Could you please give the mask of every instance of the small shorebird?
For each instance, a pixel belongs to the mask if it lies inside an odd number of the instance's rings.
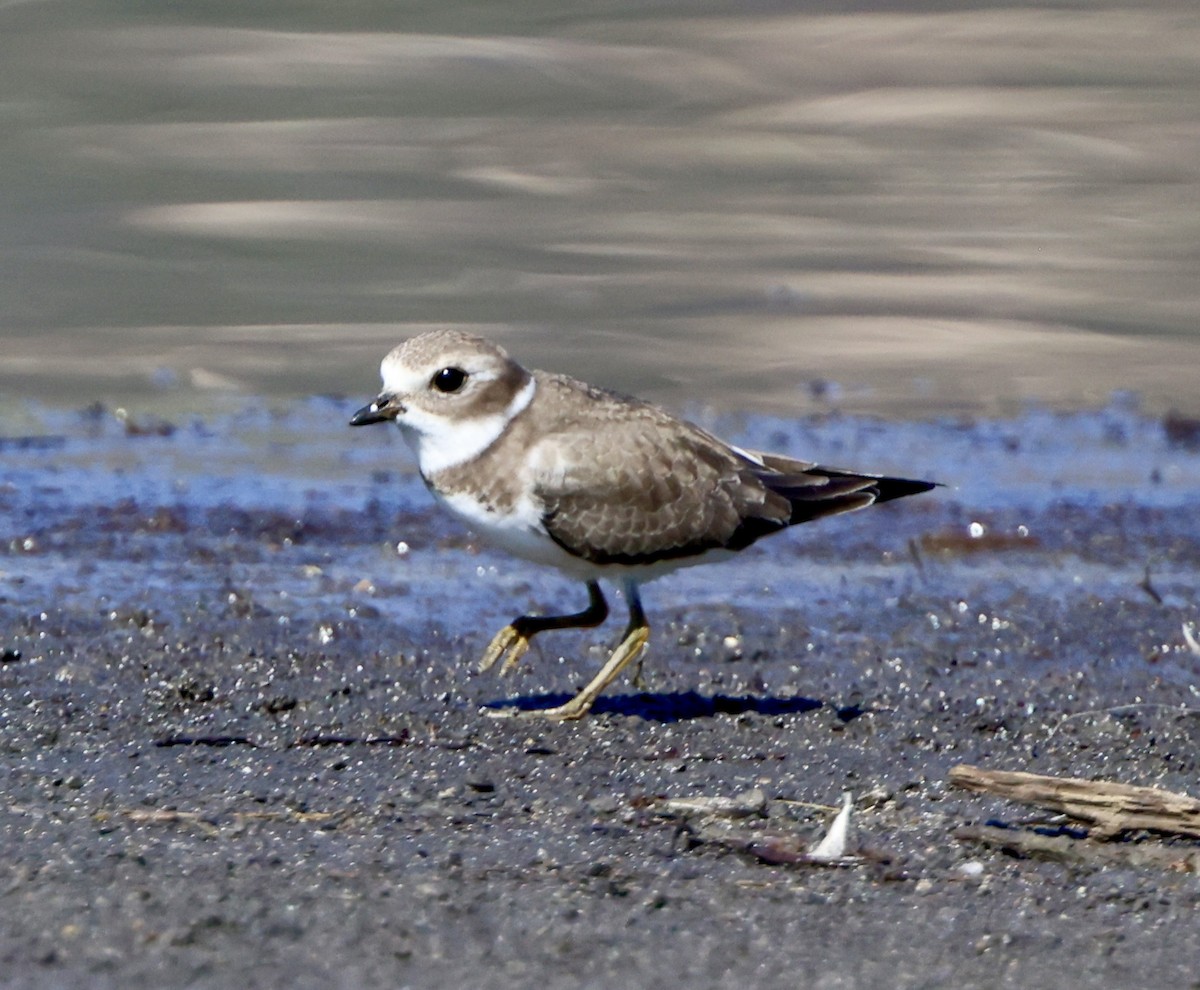
[[[494,636],[479,664],[482,672],[499,662],[502,675],[514,668],[537,633],[555,629],[595,627],[609,616],[600,579],[622,584],[630,618],[619,645],[594,677],[574,698],[559,707],[522,713],[562,720],[582,718],[612,680],[644,651],[650,630],[638,593],[640,583],[684,566],[725,558],[788,526],[930,490],[935,483],[861,474],[738,448],[654,405],[557,374],[523,368],[495,343],[454,330],[423,333],[396,347],[381,363],[383,388],[375,401],[354,413],[351,426],[395,420],[416,453],[423,481],[436,498],[482,537],[521,558],[554,566],[586,583],[590,603],[582,611],[566,615],[518,617]]]

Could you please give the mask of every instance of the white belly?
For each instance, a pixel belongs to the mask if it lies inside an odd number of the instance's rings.
[[[618,583],[631,580],[642,583],[684,567],[721,560],[733,555],[732,551],[716,550],[698,555],[667,560],[647,565],[595,564],[567,552],[549,536],[542,524],[540,513],[531,502],[523,502],[518,507],[518,511],[507,515],[489,511],[476,499],[461,493],[446,495],[434,491],[437,500],[489,544],[520,558],[539,564],[551,566],[579,580],[607,579]]]
[[[437,500],[489,544],[521,558],[535,563],[552,566],[584,580],[599,576],[600,568],[570,554],[552,540],[542,525],[540,514],[529,502],[522,503],[516,512],[507,515],[489,511],[476,499],[461,493],[446,495],[435,492]]]

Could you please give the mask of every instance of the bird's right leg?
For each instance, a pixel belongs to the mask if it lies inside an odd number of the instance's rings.
[[[575,628],[589,628],[602,624],[608,616],[608,606],[597,581],[588,580],[589,603],[587,608],[577,613],[557,616],[521,616],[498,632],[485,651],[479,664],[479,672],[485,672],[501,660],[500,675],[509,674],[529,648],[531,638],[538,633],[549,630]]]
[[[561,721],[577,720],[586,715],[600,694],[628,664],[640,659],[648,641],[650,628],[641,603],[636,582],[628,581],[625,590],[630,612],[629,622],[619,645],[594,678],[571,700],[554,708],[530,710],[521,714],[527,717],[535,717]]]

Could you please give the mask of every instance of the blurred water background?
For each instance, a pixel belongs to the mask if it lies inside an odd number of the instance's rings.
[[[827,406],[908,416],[1013,412],[1032,402],[1061,407],[1104,405],[1115,390],[1137,393],[1148,410],[1200,412],[1200,9],[1195,0],[1037,3],[605,2],[212,2],[7,0],[0,12],[0,401],[200,408],[254,395],[373,394],[379,357],[402,337],[434,325],[457,325],[500,338],[524,361],[676,404],[803,414]]]

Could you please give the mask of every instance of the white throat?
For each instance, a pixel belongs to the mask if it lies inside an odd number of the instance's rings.
[[[473,460],[489,448],[501,435],[510,422],[530,404],[536,392],[536,380],[530,376],[529,381],[518,391],[505,409],[490,416],[461,420],[433,414],[411,407],[397,422],[416,453],[422,475],[428,479],[443,471]]]

